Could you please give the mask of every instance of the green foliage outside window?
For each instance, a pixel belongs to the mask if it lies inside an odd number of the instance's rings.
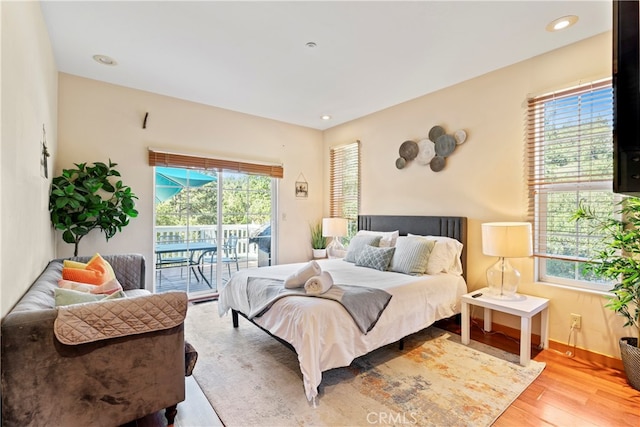
[[[271,216],[271,177],[237,174],[225,174],[223,182],[223,198],[222,215],[223,224],[260,224],[269,223]],[[199,187],[189,187],[188,191],[182,191],[169,199],[156,205],[156,226],[186,225],[188,216],[189,225],[208,225],[217,224],[217,207],[218,203],[217,190],[217,182],[213,182]],[[216,174],[215,172],[200,171],[201,173]]]

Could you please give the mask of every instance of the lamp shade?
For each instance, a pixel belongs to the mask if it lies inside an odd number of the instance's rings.
[[[495,222],[491,223],[482,223],[482,242],[483,252],[485,255],[509,258],[527,257],[532,255],[531,224],[526,222]]]
[[[323,218],[322,225],[322,232],[323,236],[328,237],[342,237],[347,235],[348,220],[344,218]]]

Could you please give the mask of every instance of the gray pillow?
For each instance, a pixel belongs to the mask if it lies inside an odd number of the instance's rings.
[[[351,240],[347,249],[347,252],[344,259],[345,261],[355,263],[358,254],[367,246],[373,246],[377,247],[381,239],[381,236],[367,235],[357,236],[356,234]]]
[[[385,271],[388,267],[395,250],[395,247],[375,247],[370,245],[363,248],[361,252],[357,255],[355,265],[360,266],[377,269],[378,270]]]
[[[426,239],[419,237],[412,237],[404,236],[397,239],[396,246],[396,250],[390,263],[389,270],[401,273],[413,275],[421,275],[425,273],[430,253],[435,245],[435,241]]]

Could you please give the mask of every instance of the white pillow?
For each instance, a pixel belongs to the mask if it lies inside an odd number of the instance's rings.
[[[396,241],[399,236],[399,229],[391,232],[373,231],[365,230],[359,230],[356,235],[369,235],[382,236],[378,247],[395,247]]]
[[[442,272],[452,274],[462,275],[463,271],[461,260],[461,255],[463,247],[462,243],[455,239],[443,236],[420,236],[437,242],[432,250],[427,264],[426,273],[431,275],[440,273]],[[409,236],[418,236],[418,235],[409,234]]]

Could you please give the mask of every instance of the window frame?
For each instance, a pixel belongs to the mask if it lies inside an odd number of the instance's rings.
[[[546,159],[543,153],[555,144],[557,145],[557,141],[547,140],[545,134],[550,130],[546,128],[545,113],[540,113],[540,108],[544,108],[545,103],[557,100],[561,101],[579,95],[574,108],[580,112],[574,115],[578,122],[577,128],[581,129],[583,124],[589,125],[596,122],[589,120],[581,121],[583,95],[592,94],[607,88],[612,93],[611,78],[570,88],[553,94],[547,94],[530,98],[528,102],[526,122],[526,152],[525,157],[528,178],[529,218],[533,225],[535,271],[535,281],[551,285],[557,285],[579,290],[584,290],[607,293],[611,286],[609,282],[581,280],[577,278],[580,267],[577,263],[588,261],[588,257],[568,256],[547,252],[549,238],[561,234],[557,230],[549,231],[547,225],[549,198],[553,194],[558,195],[563,192],[576,194],[576,204],[580,201],[580,193],[597,192],[611,192],[613,196],[611,210],[615,212],[616,203],[622,198],[613,193],[613,172],[608,179],[602,179],[602,175],[594,172],[593,176],[579,169],[578,174],[567,178],[552,175],[558,171],[547,172],[544,168]],[[575,263],[573,279],[548,274],[548,263],[551,259]],[[583,140],[579,135],[570,137],[564,146],[573,149],[571,145],[578,141],[576,152],[588,149],[594,137],[590,134]],[[577,250],[584,250],[584,234],[579,231],[576,224],[575,238]],[[613,102],[610,110],[606,114],[606,122],[612,125],[613,115]],[[611,147],[610,154],[613,158],[613,140],[611,131]],[[592,117],[600,119],[600,114]],[[560,127],[556,130],[564,130]]]
[[[361,186],[361,145],[359,139],[354,142],[330,148],[329,159],[329,217],[347,218],[348,222],[348,236],[344,239],[348,241],[357,231],[357,220],[359,215]],[[355,187],[344,180],[345,175],[355,175]],[[355,188],[355,194],[351,191]]]

